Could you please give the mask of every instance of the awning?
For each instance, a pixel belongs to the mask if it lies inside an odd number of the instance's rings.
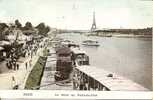
[[[71,52],[70,48],[66,47],[61,47],[56,50],[58,55],[61,54],[70,54]]]
[[[85,51],[78,48],[71,48],[72,52],[77,55],[80,54],[86,54],[86,52]]]
[[[116,91],[146,91],[149,89],[145,88],[139,84],[138,84],[135,82],[131,80],[116,74],[115,73],[103,70],[103,69],[92,66],[79,66],[75,68],[82,72],[96,80],[100,83],[102,84],[111,90]],[[106,77],[110,74],[113,74],[113,77]]]
[[[12,44],[8,41],[0,41],[0,46],[9,45],[10,45]]]
[[[3,50],[5,49],[2,47],[0,47],[0,51]]]

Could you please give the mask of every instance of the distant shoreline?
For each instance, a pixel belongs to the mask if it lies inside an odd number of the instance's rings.
[[[130,38],[152,38],[152,35],[112,35],[112,37],[117,37]]]
[[[89,34],[86,36],[92,36],[105,37],[113,37],[126,38],[152,38],[152,35],[138,35],[128,34],[130,35],[124,34],[103,34],[99,35],[93,34]]]

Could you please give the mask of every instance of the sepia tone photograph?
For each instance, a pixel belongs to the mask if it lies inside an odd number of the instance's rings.
[[[152,91],[152,48],[153,14],[153,0],[0,0],[0,90],[62,90],[85,91]]]

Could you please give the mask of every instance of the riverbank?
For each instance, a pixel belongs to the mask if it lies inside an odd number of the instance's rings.
[[[34,56],[36,57],[32,59],[34,60],[31,68],[32,69],[30,69],[25,77],[25,79],[21,88],[18,89],[25,89],[26,83],[28,79],[30,74],[36,65],[40,58],[40,57],[42,54],[44,50],[44,48],[42,48],[39,52],[37,56]]]
[[[115,34],[117,35],[112,35],[112,37],[116,37],[125,38],[152,38],[152,35],[134,35],[130,34],[132,35],[128,34],[130,35],[124,34]]]
[[[35,87],[39,85],[40,83],[43,72],[46,59],[46,57],[39,57],[39,58],[37,62],[34,67],[30,73],[28,77],[25,85],[25,89],[32,89],[32,87]]]

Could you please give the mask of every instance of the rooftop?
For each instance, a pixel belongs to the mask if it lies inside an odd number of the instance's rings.
[[[102,69],[92,66],[88,66],[86,65],[84,66],[80,66],[76,67],[78,70],[84,73],[93,78],[105,86],[111,90],[116,91],[146,91],[149,89],[145,88],[139,84],[131,80],[121,76],[112,72],[106,71]],[[110,74],[113,74],[113,77],[106,77]]]

